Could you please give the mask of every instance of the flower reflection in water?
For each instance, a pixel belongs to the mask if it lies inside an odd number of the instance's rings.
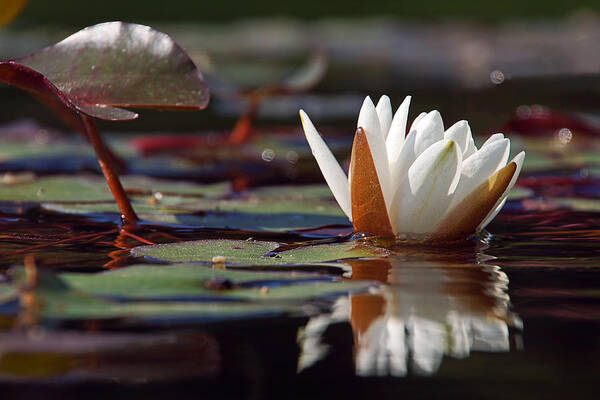
[[[309,321],[299,338],[302,351],[299,362],[299,371],[309,368],[327,355],[329,347],[320,340],[328,327],[335,323],[350,322],[354,337],[354,358],[356,374],[365,376],[386,375],[397,376],[434,374],[439,368],[444,355],[465,359],[472,351],[493,352],[505,352],[510,350],[509,328],[522,329],[520,319],[508,310],[509,299],[506,293],[508,280],[500,268],[495,265],[455,262],[451,259],[430,261],[411,261],[410,256],[404,259],[356,260],[350,262],[353,270],[352,279],[374,279],[387,284],[369,293],[355,294],[337,300],[331,314],[317,316]],[[480,254],[479,259],[486,257]]]

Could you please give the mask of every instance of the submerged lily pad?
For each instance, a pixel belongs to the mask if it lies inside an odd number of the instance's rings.
[[[305,246],[279,252],[274,252],[281,244],[276,242],[231,240],[201,240],[137,247],[131,250],[132,254],[137,257],[147,257],[158,260],[173,262],[209,262],[216,256],[224,256],[227,264],[256,265],[274,265],[318,263],[351,258],[370,257],[379,257],[387,255],[386,250],[358,242],[348,242],[336,244],[324,244]]]

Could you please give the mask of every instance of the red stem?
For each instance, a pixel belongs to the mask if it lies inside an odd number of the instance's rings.
[[[238,145],[247,141],[251,131],[253,123],[265,97],[261,94],[251,93],[248,98],[248,107],[246,111],[236,123],[228,140],[230,144]]]
[[[110,189],[115,199],[121,213],[123,229],[130,230],[135,230],[139,220],[128,198],[116,172],[109,153],[100,135],[95,122],[91,117],[82,114],[81,116],[85,126],[90,141],[96,154],[100,166]]]

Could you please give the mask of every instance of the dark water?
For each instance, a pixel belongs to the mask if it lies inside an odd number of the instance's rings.
[[[600,283],[598,247],[597,213],[539,206],[532,211],[531,198],[545,205],[549,201],[531,196],[528,200],[513,200],[488,228],[493,235],[455,246],[434,248],[397,245],[389,259],[349,261],[353,279],[379,280],[387,285],[371,293],[355,294],[332,300],[323,312],[310,318],[304,317],[169,328],[106,322],[38,328],[30,331],[10,331],[11,321],[3,322],[0,363],[3,394],[23,398],[101,397],[125,393],[134,397],[181,394],[213,398],[318,397],[410,396],[420,398],[444,397],[469,398],[524,398],[593,397],[600,366]],[[111,224],[31,212],[17,217],[3,217],[3,252],[68,237],[103,235],[36,250],[39,266],[59,270],[91,272],[134,263],[126,249],[136,244],[135,240],[118,238]],[[143,232],[149,240],[169,242],[159,234],[164,231],[182,240],[221,237],[227,233],[149,227]],[[3,258],[4,266],[23,261],[20,253]]]

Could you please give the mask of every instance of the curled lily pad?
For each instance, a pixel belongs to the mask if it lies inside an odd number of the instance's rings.
[[[208,89],[201,74],[187,54],[167,35],[146,26],[121,22],[109,22],[88,27],[53,45],[24,57],[11,61],[0,62],[0,81],[30,91],[53,109],[68,117],[75,125],[80,126],[79,113],[104,120],[128,120],[137,118],[137,114],[120,107],[145,107],[167,109],[204,109],[209,101]]]
[[[379,257],[387,255],[387,251],[383,249],[374,247],[360,242],[348,242],[336,244],[324,244],[305,246],[279,252],[274,252],[281,244],[276,242],[243,240],[201,240],[137,247],[131,250],[132,254],[137,257],[147,257],[158,260],[173,262],[196,261],[211,262],[214,256],[224,256],[227,264],[258,265],[275,265],[319,263],[350,258],[371,257]]]

